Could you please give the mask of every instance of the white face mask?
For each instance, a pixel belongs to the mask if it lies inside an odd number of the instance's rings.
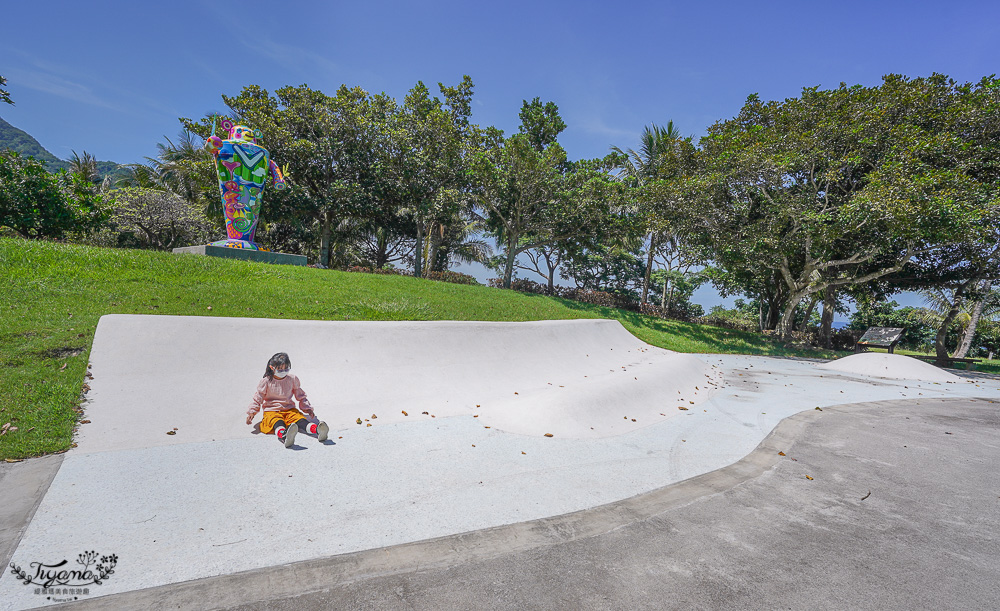
[[[290,368],[289,370],[279,371],[274,371],[274,377],[280,379],[284,378],[289,372],[290,374]]]

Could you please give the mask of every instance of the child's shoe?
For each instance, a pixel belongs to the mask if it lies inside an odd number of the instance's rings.
[[[283,443],[285,448],[291,447],[294,443],[295,437],[298,432],[298,427],[296,423],[292,423],[286,428],[283,439]]]
[[[318,441],[323,442],[328,439],[329,429],[329,425],[323,421],[320,421],[317,426]]]

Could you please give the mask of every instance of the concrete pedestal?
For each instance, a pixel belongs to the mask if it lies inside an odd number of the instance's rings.
[[[268,263],[305,266],[307,262],[307,256],[265,251],[224,247],[209,245],[201,245],[172,249],[174,254],[194,254],[225,258],[229,258]]]

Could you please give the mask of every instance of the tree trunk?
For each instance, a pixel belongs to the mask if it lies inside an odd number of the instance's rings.
[[[546,253],[545,258],[548,270],[547,281],[547,290],[549,295],[554,294],[554,272],[558,266],[558,262],[554,264],[547,253]]]
[[[942,321],[937,333],[935,340],[935,345],[936,357],[939,359],[947,359],[949,355],[947,351],[946,340],[947,333],[954,320],[960,312],[964,300],[964,296],[967,288],[978,279],[969,279],[957,288],[954,293],[954,300],[949,311]]]
[[[655,246],[655,238],[654,234],[650,234],[650,242],[643,282],[641,302],[641,306],[647,303],[648,292],[650,284],[652,267],[653,265]]]
[[[785,308],[780,322],[778,326],[779,332],[779,336],[782,340],[787,341],[791,340],[794,329],[794,323],[795,311],[798,305],[801,301],[802,297],[793,295],[789,300]]]
[[[423,238],[423,227],[422,222],[418,219],[416,227],[416,239],[414,263],[414,277],[422,277]]]
[[[799,330],[803,332],[807,330],[809,321],[811,317],[813,311],[819,299],[818,295],[814,294],[811,299],[809,304],[806,309],[804,318]]]
[[[329,213],[324,213],[322,218],[321,237],[321,250],[318,264],[324,268],[329,267],[331,236],[331,223]]]
[[[824,293],[823,306],[820,331],[819,335],[820,345],[827,349],[832,349],[832,324],[834,316],[836,303],[836,290],[831,287],[827,287]]]
[[[440,247],[443,237],[444,226],[439,224],[435,227],[433,223],[431,229],[430,244],[425,273],[429,273],[435,270]]]
[[[965,358],[968,353],[986,302],[989,297],[992,284],[992,280],[986,280],[982,288],[983,293],[983,297],[976,302],[971,313],[970,321],[955,353],[955,358]]]
[[[377,247],[375,265],[376,263],[376,269],[380,269],[386,265],[388,257],[387,251],[388,247],[388,233],[384,228],[380,228],[376,231]]]
[[[517,243],[517,239],[508,238],[507,250],[506,254],[507,256],[505,266],[503,281],[503,288],[510,289],[512,280],[514,266],[514,262],[516,258],[515,244]]]

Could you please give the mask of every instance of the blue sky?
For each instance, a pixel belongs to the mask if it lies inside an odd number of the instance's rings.
[[[99,159],[127,163],[155,153],[156,143],[179,132],[178,117],[225,111],[220,95],[236,95],[244,85],[258,84],[269,90],[302,83],[331,93],[342,83],[401,98],[416,82],[455,84],[467,73],[475,83],[473,121],[516,132],[521,101],[536,97],[557,103],[568,127],[559,139],[572,158],[601,157],[611,145],[633,148],[644,125],[672,120],[682,133],[700,137],[714,121],[734,116],[750,93],[774,100],[798,95],[804,86],[836,87],[839,83],[874,85],[888,72],[922,77],[938,71],[964,83],[998,72],[1000,2],[668,2],[400,2],[244,1],[98,2],[4,2],[2,10],[3,34],[0,38],[0,71],[17,106],[0,105],[0,117],[33,135],[58,158],[86,150]]]

